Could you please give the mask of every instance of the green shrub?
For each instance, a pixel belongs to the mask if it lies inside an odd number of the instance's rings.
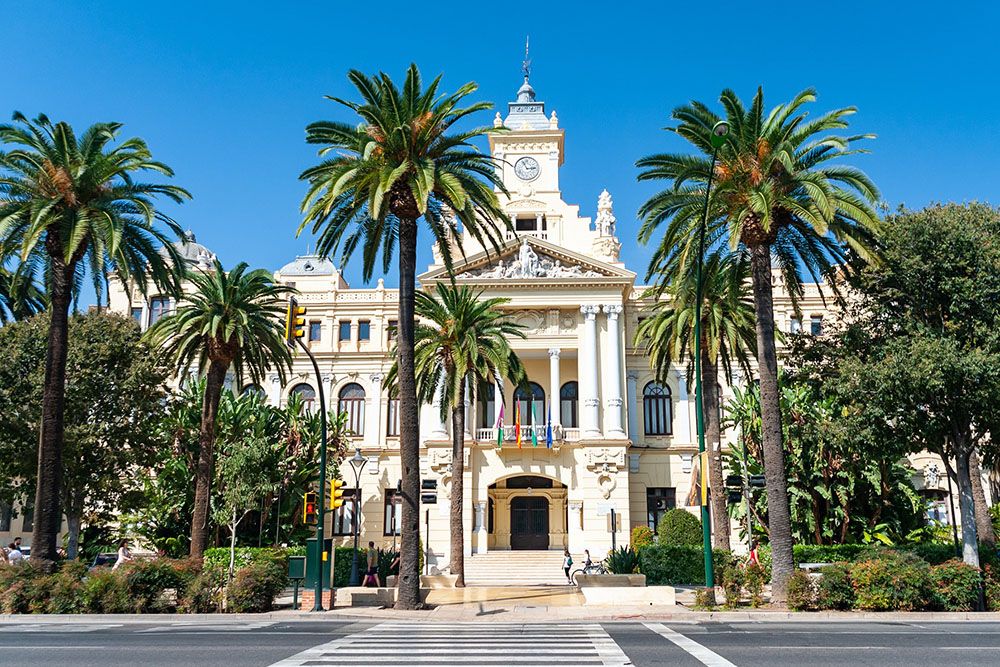
[[[984,569],[984,583],[986,604],[988,611],[1000,611],[1000,569],[993,565],[986,565]]]
[[[647,585],[704,584],[704,559],[701,547],[689,546],[656,544],[639,549],[639,571],[647,576]],[[720,585],[727,568],[732,566],[733,560],[730,552],[722,550],[713,550],[713,560],[716,583]]]
[[[790,609],[797,611],[805,611],[814,609],[816,606],[816,591],[812,579],[807,573],[800,569],[796,569],[788,579],[787,588],[787,604]]]
[[[826,610],[847,610],[853,608],[855,601],[855,596],[849,568],[847,564],[838,563],[822,568],[820,572],[821,576],[816,586],[816,608]]]
[[[937,565],[943,563],[956,557],[954,543],[931,542],[927,542],[904,547],[904,549],[914,554],[932,565]]]
[[[62,614],[79,613],[84,611],[82,595],[83,585],[83,580],[87,573],[87,567],[85,563],[78,561],[66,561],[60,567],[57,573],[48,578],[49,595],[45,610],[47,613]]]
[[[287,583],[287,570],[282,568],[276,563],[257,562],[247,566],[237,571],[227,590],[227,611],[234,613],[255,613],[271,611],[274,600],[284,589]]]
[[[763,596],[764,587],[768,577],[766,572],[760,564],[750,564],[745,568],[744,583],[752,607],[757,608],[761,607],[764,601]]]
[[[703,534],[700,520],[690,512],[680,508],[676,508],[666,512],[660,520],[658,526],[659,544],[665,546],[688,545],[697,546],[703,544]]]
[[[879,558],[856,563],[851,569],[850,575],[855,592],[856,606],[861,609],[876,611],[912,611],[926,608],[933,599],[933,590],[929,565],[924,561],[910,554],[885,550]]]
[[[793,548],[793,557],[796,565],[803,563],[822,563],[851,562],[855,561],[860,553],[865,549],[866,545],[854,544],[821,545],[801,544],[795,544]]]
[[[235,569],[238,570],[248,565],[262,562],[279,564],[287,570],[288,557],[290,553],[289,549],[278,547],[238,547],[235,551]],[[228,569],[230,558],[230,549],[225,547],[205,549],[203,557],[205,564],[220,565]],[[305,555],[305,548],[302,546],[302,553],[297,555]]]
[[[631,532],[630,545],[634,550],[654,543],[654,533],[648,526],[640,525],[633,527]]]
[[[979,601],[980,585],[981,578],[979,569],[965,563],[957,559],[953,559],[931,568],[931,580],[934,587],[934,597],[936,605],[946,611],[972,611],[976,609]]]
[[[638,571],[639,565],[638,554],[629,546],[621,546],[613,551],[609,552],[604,561],[604,563],[609,572],[613,574],[632,574]]]
[[[97,568],[89,573],[83,581],[81,593],[82,609],[90,613],[130,613],[133,608],[129,596],[126,578],[122,570],[113,570],[109,568]]]
[[[333,578],[333,586],[336,588],[345,587],[349,585],[353,553],[353,547],[335,547],[334,551]],[[359,569],[363,568],[365,562],[363,558],[363,554],[359,552]]]
[[[44,612],[50,592],[49,577],[41,569],[34,567],[30,562],[15,566],[8,566],[0,567],[0,613],[13,614],[36,613]]]
[[[206,564],[204,568],[189,581],[183,594],[178,597],[178,611],[185,613],[211,613],[220,611],[227,570],[225,567],[210,564]]]
[[[136,560],[126,564],[121,570],[125,577],[127,591],[131,606],[131,611],[135,613],[165,612],[172,610],[175,605],[174,600],[167,598],[167,591],[175,591],[177,597],[183,596],[184,589],[189,580],[174,565],[172,561],[165,559]]]
[[[695,592],[695,608],[704,609],[713,609],[716,605],[715,589],[711,587],[698,587]]]
[[[726,570],[722,578],[724,592],[726,597],[725,606],[728,609],[737,609],[742,599],[743,588],[745,576],[745,572],[742,568],[736,567],[731,567]]]

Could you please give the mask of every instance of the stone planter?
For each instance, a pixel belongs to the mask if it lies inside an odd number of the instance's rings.
[[[646,587],[646,578],[644,574],[598,574],[592,575],[584,574],[576,575],[576,582],[581,589],[599,587],[612,587],[616,588],[629,587]]]
[[[440,574],[438,575],[421,575],[420,580],[420,588],[425,589],[454,588],[457,580],[457,575],[448,575]],[[397,587],[397,577],[394,575],[387,576],[386,587],[393,588]]]

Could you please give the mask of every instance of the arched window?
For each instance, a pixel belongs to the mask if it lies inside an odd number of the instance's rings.
[[[670,388],[655,382],[649,382],[643,390],[643,405],[645,434],[651,436],[672,435],[672,405]]]
[[[312,386],[306,383],[301,383],[294,386],[289,393],[291,395],[298,395],[303,402],[306,411],[311,411],[316,398],[316,393]]]
[[[496,420],[496,385],[492,383],[481,383],[477,395],[477,422],[480,428],[491,428],[495,426]]]
[[[521,416],[521,422],[523,426],[531,425],[532,411],[533,409],[536,425],[541,425],[545,423],[545,393],[541,386],[533,382],[529,382],[527,389],[519,388],[514,391],[514,400],[519,404]]]
[[[571,381],[564,384],[560,391],[560,423],[565,428],[576,428],[579,426],[578,421],[578,383],[575,381]]]
[[[342,387],[338,396],[338,412],[347,414],[347,428],[356,436],[364,436],[364,417],[365,391],[358,383],[350,383]]]
[[[241,391],[241,395],[248,395],[252,394],[263,397],[265,393],[263,389],[257,384],[249,383],[251,384],[244,385]]]

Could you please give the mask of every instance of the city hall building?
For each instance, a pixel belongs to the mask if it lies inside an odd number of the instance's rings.
[[[593,215],[582,215],[580,206],[563,201],[560,184],[566,137],[554,111],[548,111],[526,79],[503,118],[498,112],[495,123],[510,130],[490,136],[490,147],[509,194],[500,201],[514,224],[499,251],[483,248],[469,235],[453,240],[456,282],[482,290],[484,297],[508,298],[507,311],[525,328],[526,338],[510,341],[527,370],[528,388],[488,384],[469,391],[466,420],[464,479],[453,479],[450,425],[440,419],[438,405],[422,405],[420,416],[421,478],[437,482],[438,504],[422,507],[421,517],[431,571],[447,568],[449,494],[456,483],[464,485],[465,554],[475,556],[495,551],[589,549],[596,558],[611,548],[613,511],[616,543],[627,544],[632,526],[654,527],[665,511],[676,506],[695,508],[698,467],[693,385],[682,364],[658,382],[643,350],[633,344],[639,320],[648,315],[636,269],[623,264],[611,193],[595,193]],[[360,494],[360,518],[350,502],[327,517],[327,534],[346,545],[358,520],[362,541],[391,546],[398,534],[400,508],[396,488],[400,478],[398,404],[388,393],[384,380],[390,367],[399,294],[379,280],[373,288],[352,289],[333,262],[306,254],[280,268],[275,278],[297,289],[307,322],[305,342],[318,359],[322,377],[316,378],[307,356],[299,352],[286,383],[274,373],[258,388],[275,404],[284,404],[293,393],[315,402],[320,381],[331,408],[348,414],[353,443],[367,459],[357,490],[349,463],[340,465],[350,496]],[[820,333],[829,311],[815,285],[807,285],[798,319],[779,280],[775,279],[775,323],[780,330]],[[167,297],[134,298],[122,291],[112,291],[111,309],[133,315],[145,328],[173,307]],[[417,278],[422,290],[449,279],[436,248],[433,264]],[[191,236],[180,248],[193,264],[209,266],[213,255]],[[520,447],[514,423],[515,413],[521,416]],[[730,385],[723,384],[723,401],[732,396]],[[498,435],[501,405],[505,416]]]

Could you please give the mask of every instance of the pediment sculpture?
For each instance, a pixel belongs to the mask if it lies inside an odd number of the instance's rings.
[[[576,265],[563,264],[560,260],[544,254],[540,255],[525,241],[521,246],[516,257],[505,262],[503,258],[499,259],[495,264],[461,273],[455,277],[461,279],[479,278],[496,279],[551,278],[570,278],[605,277],[602,273]]]

